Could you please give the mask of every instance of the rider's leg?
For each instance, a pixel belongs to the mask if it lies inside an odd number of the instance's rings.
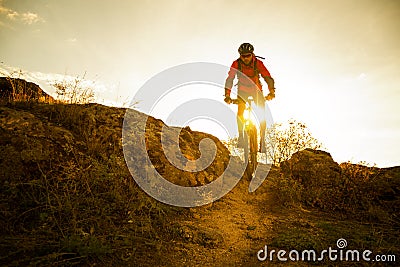
[[[257,117],[260,122],[260,152],[265,152],[266,149],[265,144],[266,123],[265,108],[265,99],[262,93],[263,92],[259,92],[256,97],[257,114],[258,112]]]
[[[260,152],[264,153],[266,149],[265,140],[266,126],[266,122],[264,119],[262,122],[261,120],[260,127]]]
[[[244,125],[244,117],[245,103],[241,101],[240,101],[238,105],[237,119],[238,131],[239,135],[238,140],[238,147],[240,147],[240,148],[244,146],[243,127]]]
[[[243,149],[244,145],[244,113],[246,106],[246,101],[248,97],[250,94],[244,91],[240,90],[238,90],[238,96],[239,104],[238,102],[237,122],[239,135],[238,142],[238,147]]]

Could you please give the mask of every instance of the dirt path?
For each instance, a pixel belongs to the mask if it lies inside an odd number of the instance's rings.
[[[182,222],[181,221],[183,236],[188,242],[174,244],[174,265],[179,266],[260,266],[261,262],[257,258],[257,252],[264,247],[273,235],[273,224],[276,219],[276,212],[272,213],[273,207],[273,203],[269,200],[269,196],[265,186],[261,186],[255,193],[249,193],[248,188],[249,182],[242,179],[238,184],[231,192],[221,199],[207,206],[192,209],[193,215],[193,219]]]

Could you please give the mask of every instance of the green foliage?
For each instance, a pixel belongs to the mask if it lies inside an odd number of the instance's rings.
[[[63,251],[68,255],[72,255],[75,257],[92,257],[101,258],[101,256],[108,254],[112,252],[108,246],[102,243],[102,241],[98,238],[88,233],[83,233],[80,235],[72,235],[67,237],[61,241],[61,246]]]
[[[278,205],[288,207],[297,205],[301,202],[303,197],[304,187],[297,181],[291,179],[287,179],[279,175],[269,177],[269,182],[268,184],[274,197],[275,203]]]
[[[284,231],[279,233],[273,240],[271,244],[273,246],[281,249],[285,249],[289,250],[295,248],[300,251],[305,250],[313,249],[317,251],[322,248],[321,241],[320,237],[316,234],[314,229],[302,229],[293,225],[288,229]]]

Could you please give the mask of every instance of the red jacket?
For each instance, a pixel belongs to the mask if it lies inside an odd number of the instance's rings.
[[[245,65],[243,61],[239,58],[233,62],[229,71],[228,76],[225,83],[225,88],[229,95],[233,85],[233,81],[236,75],[238,76],[238,90],[247,92],[251,93],[258,89],[258,90],[262,91],[262,85],[259,78],[260,73],[265,80],[265,77],[271,77],[271,76],[268,70],[265,66],[262,61],[258,60],[254,55],[253,59],[249,65]],[[245,76],[239,73],[238,68],[239,70],[239,59],[241,62],[241,72],[247,76]],[[254,65],[258,71],[258,74],[254,67]],[[254,84],[258,85],[255,88]],[[256,60],[255,65],[254,64]]]

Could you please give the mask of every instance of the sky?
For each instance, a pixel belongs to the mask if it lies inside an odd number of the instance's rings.
[[[321,141],[336,161],[364,161],[382,167],[400,165],[400,106],[400,2],[396,0],[337,0],[227,1],[162,0],[158,1],[64,0],[0,0],[0,72],[7,74],[20,69],[19,75],[38,84],[51,95],[55,91],[48,83],[55,80],[70,77],[83,76],[95,86],[97,101],[103,103],[127,103],[148,79],[168,68],[185,63],[196,62],[210,62],[229,66],[238,57],[237,48],[243,41],[254,44],[256,54],[265,57],[264,63],[269,70],[276,83],[276,98],[268,104],[275,122],[284,122],[292,118],[305,123],[316,138]],[[222,92],[209,96],[222,101]],[[162,118],[165,111],[161,108],[154,116]],[[200,130],[209,131],[212,127],[203,126]]]

